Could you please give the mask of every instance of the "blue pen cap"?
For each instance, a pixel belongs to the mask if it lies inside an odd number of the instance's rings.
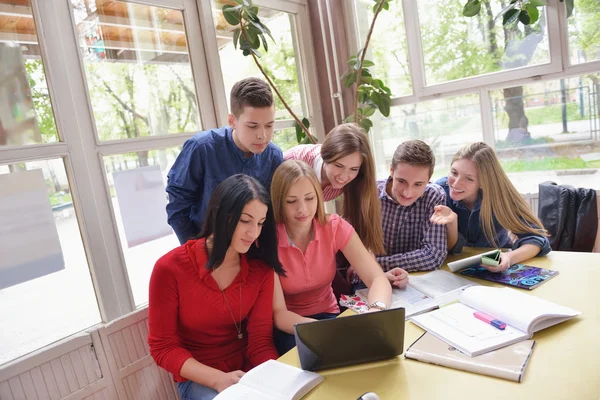
[[[490,324],[493,326],[499,329],[504,330],[506,326],[506,323],[502,322],[502,321],[495,319],[490,322]]]

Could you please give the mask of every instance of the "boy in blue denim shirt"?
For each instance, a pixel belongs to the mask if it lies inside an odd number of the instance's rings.
[[[271,142],[275,117],[273,97],[271,90],[267,83],[257,78],[247,78],[236,83],[231,90],[230,103],[229,126],[198,133],[184,143],[182,150],[168,174],[167,192],[169,196],[169,202],[167,206],[168,221],[182,244],[199,233],[203,224],[206,208],[211,194],[218,184],[230,176],[241,173],[257,178],[268,190],[274,170],[282,163],[283,157],[281,149]]]

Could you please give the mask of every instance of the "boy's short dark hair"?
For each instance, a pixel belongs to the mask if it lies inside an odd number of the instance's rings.
[[[270,86],[264,81],[258,78],[246,78],[235,83],[231,91],[230,98],[230,112],[237,118],[242,114],[243,108],[247,106],[257,108],[271,107],[274,103],[273,96]]]
[[[435,164],[435,157],[429,145],[420,140],[409,140],[400,144],[395,151],[393,156],[391,165],[394,170],[399,163],[403,162],[411,165],[427,167],[429,168],[429,178],[433,175]]]

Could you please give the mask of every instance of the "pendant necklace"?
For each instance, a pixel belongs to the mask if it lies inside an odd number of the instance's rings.
[[[239,288],[240,300],[240,319],[239,327],[235,320],[233,313],[228,302],[225,294],[223,290],[221,290],[222,293],[227,306],[234,323],[235,326],[238,333],[237,336],[238,339],[243,339],[242,326],[242,285],[241,283]]]

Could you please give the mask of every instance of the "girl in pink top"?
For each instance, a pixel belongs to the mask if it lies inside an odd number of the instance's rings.
[[[322,190],[324,201],[330,201],[344,194],[343,207],[341,214],[354,228],[365,247],[374,254],[381,255],[385,253],[381,218],[380,203],[376,186],[375,165],[368,138],[364,132],[357,124],[347,123],[336,126],[327,134],[323,144],[297,145],[284,153],[284,160],[300,160],[305,162],[311,167],[315,174],[317,184]]]
[[[336,270],[335,254],[340,250],[355,268],[356,272],[369,288],[369,307],[372,311],[385,309],[389,306],[391,295],[390,280],[398,286],[405,286],[408,279],[406,273],[396,276],[391,273],[388,278],[361,241],[351,225],[337,215],[325,215],[321,188],[312,168],[302,161],[290,160],[284,162],[275,172],[271,186],[271,194],[277,229],[279,258],[286,272],[286,277],[281,279],[275,278],[274,305],[275,343],[281,355],[295,346],[293,331],[293,324],[319,319],[331,318],[339,314],[339,308],[331,286]]]

